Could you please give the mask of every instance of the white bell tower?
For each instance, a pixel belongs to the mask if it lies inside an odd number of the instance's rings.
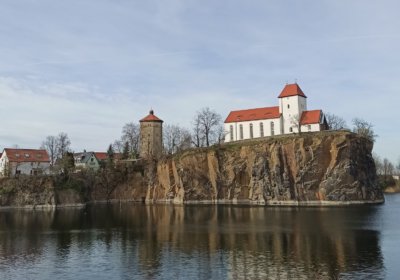
[[[282,134],[297,133],[300,120],[303,112],[307,110],[307,98],[297,83],[292,84],[287,84],[284,88],[279,96],[279,111],[281,115],[282,119]]]

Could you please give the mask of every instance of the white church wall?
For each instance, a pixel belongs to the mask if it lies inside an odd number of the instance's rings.
[[[228,142],[249,139],[262,137],[271,136],[271,123],[273,123],[274,135],[278,135],[281,134],[281,121],[279,117],[275,119],[257,120],[253,121],[248,121],[233,123],[224,123],[225,137],[225,142]],[[253,137],[251,137],[250,128],[251,123],[253,126]],[[263,126],[264,135],[262,136],[260,123],[264,124]],[[240,128],[242,124],[243,130],[243,139],[241,136],[241,130]],[[230,132],[232,125],[232,133]]]

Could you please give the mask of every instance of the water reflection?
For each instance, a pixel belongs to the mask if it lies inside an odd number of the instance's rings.
[[[0,273],[14,279],[21,279],[33,273],[43,279],[49,279],[63,275],[65,279],[87,279],[101,272],[101,277],[126,278],[137,277],[149,279],[160,278],[172,278],[219,279],[223,278],[280,279],[309,279],[362,278],[371,277],[375,279],[384,278],[383,256],[380,247],[380,236],[374,224],[379,215],[375,207],[341,208],[279,208],[223,206],[182,206],[160,205],[153,206],[124,204],[120,205],[98,205],[80,209],[61,209],[54,211],[30,211],[16,210],[0,212]]]

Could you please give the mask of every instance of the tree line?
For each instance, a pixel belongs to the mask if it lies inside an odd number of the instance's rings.
[[[194,147],[207,147],[222,142],[225,135],[221,116],[215,110],[205,107],[196,112],[195,116],[193,117],[191,130],[178,124],[167,124],[163,126],[163,144],[164,154],[172,154]],[[109,145],[107,154],[119,153],[122,159],[136,158],[138,156],[140,148],[140,125],[133,122],[129,122],[124,125],[122,129],[121,137]]]
[[[177,124],[168,124],[163,126],[163,136],[164,154],[174,154],[193,147],[209,147],[209,146],[222,143],[227,132],[224,129],[221,116],[215,110],[205,107],[196,112],[192,120],[190,129],[181,126]],[[122,128],[121,137],[110,144],[107,150],[109,158],[113,158],[114,154],[118,153],[120,159],[128,159],[137,158],[140,150],[140,125],[133,122],[128,122]],[[61,161],[68,154],[67,165],[74,161],[71,149],[71,142],[68,136],[65,132],[61,132],[55,136],[51,135],[46,137],[40,147],[48,151],[51,165],[54,166],[57,161]],[[360,118],[356,118],[352,120],[353,127],[350,129],[344,119],[339,116],[326,112],[325,117],[330,130],[350,130],[374,142],[377,137],[374,131],[372,124]],[[400,171],[400,161],[396,167],[391,162],[386,159],[381,160],[376,154],[374,156],[377,172],[383,176],[385,185],[395,171]]]
[[[212,145],[222,143],[227,133],[224,129],[221,115],[209,107],[205,107],[196,112],[192,120],[190,129],[176,124],[168,124],[163,126],[163,142],[164,154],[172,154],[194,147],[208,147]],[[128,159],[138,157],[140,146],[140,125],[133,122],[128,122],[122,128],[121,137],[108,146],[107,152],[111,158],[116,153],[120,154],[120,159]],[[41,148],[46,149],[49,155],[51,165],[53,165],[66,154],[71,152],[70,146],[71,142],[67,134],[62,132],[55,136],[49,135],[42,143]],[[353,127],[352,131],[369,139],[374,143],[377,136],[374,132],[372,124],[360,118],[356,118],[352,120]],[[350,130],[344,119],[336,115],[326,112],[325,117],[330,130],[341,130],[346,129]]]

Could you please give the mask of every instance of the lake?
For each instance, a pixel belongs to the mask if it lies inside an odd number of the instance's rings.
[[[184,206],[131,204],[91,205],[83,209],[64,209],[35,211],[10,209],[0,210],[0,279],[197,279],[400,279],[400,195],[387,195],[385,205],[348,207],[278,207],[215,205],[188,205]]]

